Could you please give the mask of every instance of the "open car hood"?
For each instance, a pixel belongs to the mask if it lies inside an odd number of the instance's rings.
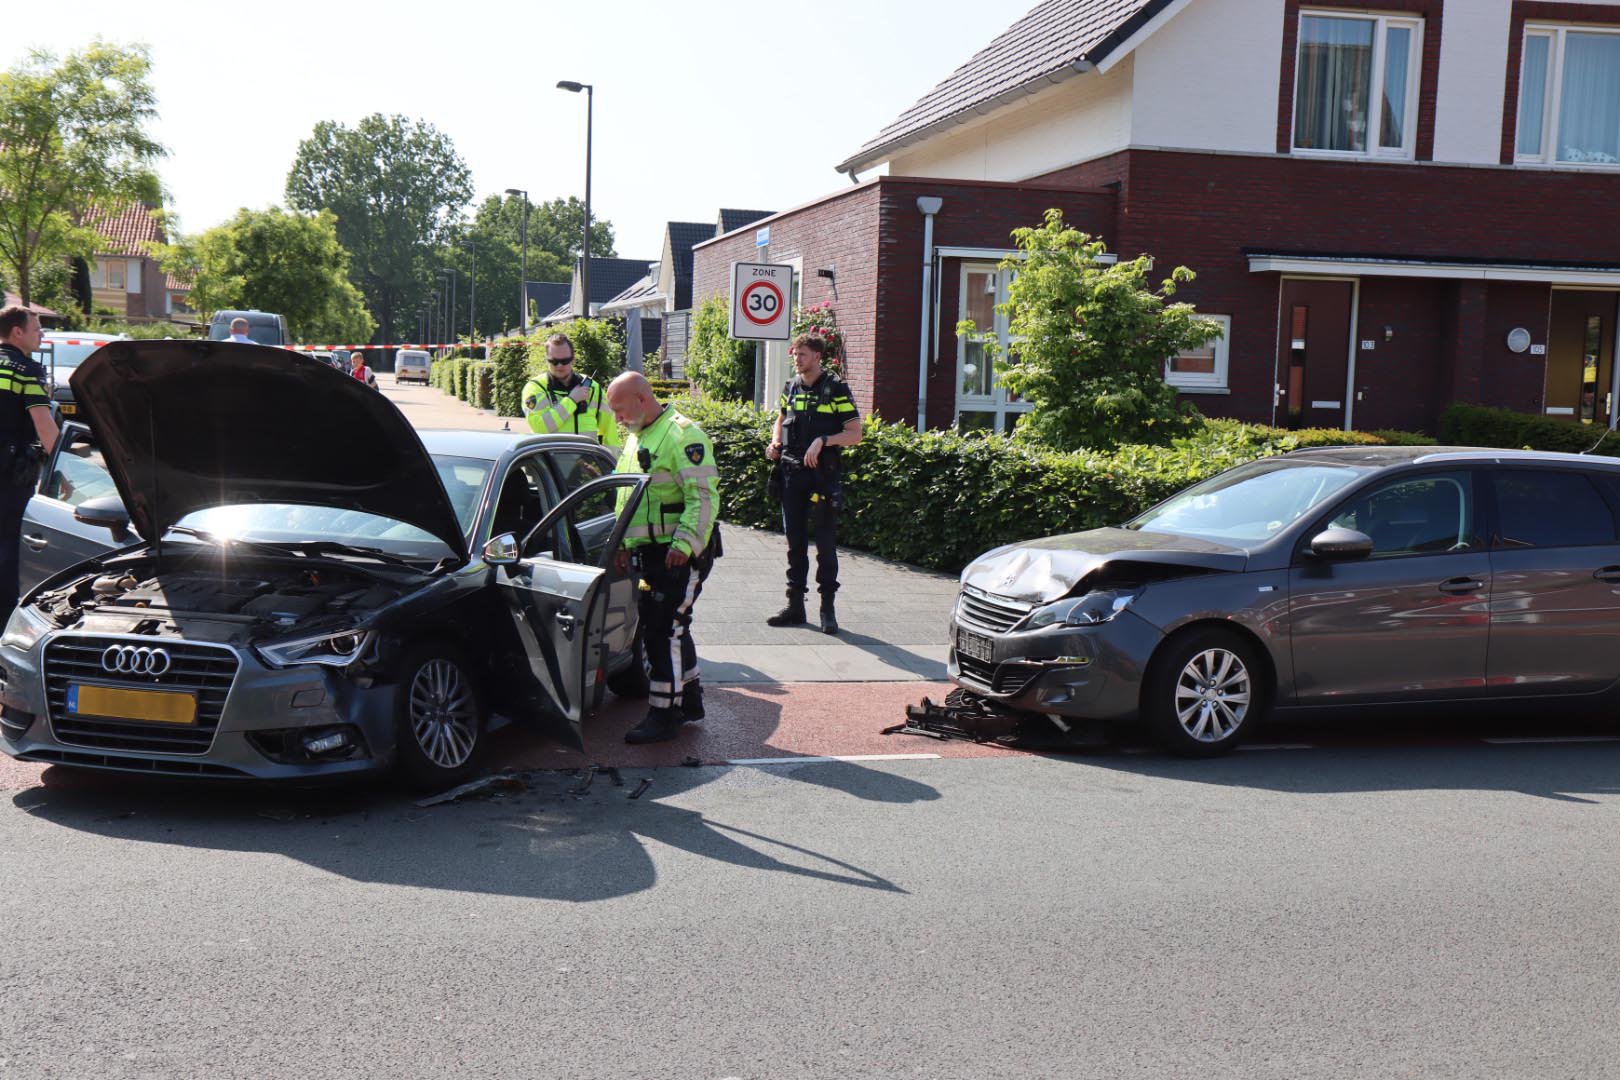
[[[461,560],[467,557],[466,541],[432,460],[409,422],[384,395],[316,360],[276,347],[196,340],[135,340],[110,342],[78,366],[69,382],[139,534],[153,540],[189,513],[215,506],[240,503],[288,503],[357,510],[409,523],[443,540]]]
[[[992,550],[970,564],[962,574],[962,584],[1031,604],[1045,604],[1069,595],[1086,580],[1135,581],[1139,583],[1190,573],[1243,571],[1249,557],[1244,550],[1190,537],[1115,528],[1105,528],[1029,541]]]

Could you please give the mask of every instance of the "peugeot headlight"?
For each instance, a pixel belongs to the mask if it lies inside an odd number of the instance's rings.
[[[263,644],[258,647],[259,654],[272,666],[279,668],[303,664],[318,664],[344,668],[358,659],[372,639],[373,633],[368,631],[345,630]]]
[[[25,651],[33,647],[46,632],[52,629],[52,625],[34,613],[30,605],[20,603],[14,610],[0,639],[0,645]]]
[[[1032,630],[1054,625],[1087,626],[1108,622],[1129,606],[1137,594],[1127,591],[1107,590],[1090,592],[1079,597],[1065,598],[1036,609],[1028,618],[1023,629]]]

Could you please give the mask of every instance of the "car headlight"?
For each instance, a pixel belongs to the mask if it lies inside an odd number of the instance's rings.
[[[1023,629],[1031,630],[1053,625],[1086,626],[1108,622],[1129,606],[1137,594],[1127,591],[1107,590],[1091,592],[1079,597],[1065,598],[1036,609],[1027,619]]]
[[[20,650],[27,650],[37,643],[43,635],[53,628],[51,624],[33,613],[30,605],[19,604],[14,610],[0,639],[0,646],[10,647]]]
[[[365,650],[374,635],[368,631],[345,630],[258,645],[258,651],[267,663],[277,668],[305,664],[318,664],[344,668],[354,662]]]

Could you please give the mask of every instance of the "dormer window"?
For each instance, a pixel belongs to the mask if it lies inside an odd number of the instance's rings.
[[[1620,167],[1620,32],[1598,29],[1532,25],[1526,28],[1521,62],[1516,135],[1516,160],[1525,163]]]
[[[1295,73],[1293,149],[1297,154],[1411,159],[1414,154],[1423,22],[1418,19],[1322,12],[1301,12]]]

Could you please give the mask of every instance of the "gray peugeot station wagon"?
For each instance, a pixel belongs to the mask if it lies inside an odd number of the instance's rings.
[[[1597,701],[1620,685],[1620,461],[1574,455],[1439,447],[1379,447],[1298,451],[1245,464],[1190,487],[1124,525],[1001,547],[966,568],[951,625],[950,675],[962,688],[1007,708],[1046,715],[1065,728],[1074,720],[1138,720],[1165,750],[1195,757],[1228,752],[1273,709],[1499,701]]]
[[[634,584],[613,569],[613,556],[646,477],[613,474],[614,456],[590,439],[481,432],[416,432],[388,399],[315,359],[257,345],[196,341],[119,341],[98,350],[71,377],[88,425],[68,424],[24,520],[25,576],[32,584],[0,637],[0,750],[20,759],[108,770],[214,778],[299,779],[397,768],[420,787],[457,782],[476,768],[492,716],[558,718],[565,733],[580,741],[582,720],[608,687],[630,697],[647,692],[637,648]]]

